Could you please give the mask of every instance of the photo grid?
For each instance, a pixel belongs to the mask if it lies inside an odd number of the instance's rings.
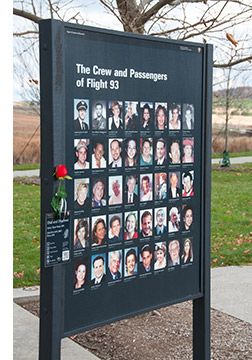
[[[78,98],[73,100],[73,158],[74,192],[73,199],[74,227],[72,245],[74,258],[73,273],[73,292],[77,293],[87,288],[98,289],[104,286],[133,281],[162,272],[193,266],[194,212],[194,203],[195,191],[194,186],[195,172],[194,167],[195,159],[194,155],[195,139],[194,130],[195,112],[194,105],[189,103],[128,100],[113,100]]]

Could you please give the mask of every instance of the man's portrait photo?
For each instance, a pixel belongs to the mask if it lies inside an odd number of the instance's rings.
[[[149,237],[153,235],[153,224],[152,213],[152,209],[146,209],[140,211],[140,237]]]
[[[143,245],[140,252],[140,256],[139,273],[142,274],[149,274],[152,272],[153,266],[153,251],[150,245],[148,244]]]
[[[163,208],[157,208],[154,210],[155,216],[154,214],[155,221],[154,234],[158,236],[167,233],[167,208],[165,207],[161,207]]]
[[[109,147],[108,145],[109,153],[109,168],[121,168],[122,166],[122,139],[117,139],[109,139]]]
[[[91,205],[90,194],[89,195],[90,190],[90,186],[89,183],[90,179],[89,178],[85,178],[83,179],[75,179],[74,182],[74,210],[77,211],[87,211],[90,209]]]
[[[100,254],[96,254],[92,256],[91,261],[92,265],[91,270],[91,284],[94,285],[98,285],[103,284],[106,280],[106,254],[104,253]]]
[[[127,177],[126,175],[125,188],[125,203],[128,204],[133,204],[135,205],[139,201],[138,190],[137,178],[136,175],[128,175]]]
[[[105,130],[107,129],[106,110],[106,102],[104,101],[94,101],[92,107],[92,129],[95,130]]]
[[[121,279],[122,275],[122,250],[116,250],[108,253],[108,262],[107,279],[109,282]]]
[[[179,265],[180,265],[180,244],[178,240],[173,240],[169,242],[168,249],[169,256],[168,257],[168,267]]]
[[[194,128],[194,106],[191,104],[183,104],[183,130],[193,130]]]
[[[167,154],[166,143],[165,139],[161,138],[160,138],[156,140],[155,147],[155,159],[154,164],[160,166],[167,166],[169,162],[168,163]]]
[[[90,168],[90,164],[88,160],[88,155],[89,139],[75,139],[74,142],[75,154],[76,160],[74,164],[74,170],[85,170]]]
[[[105,144],[103,140],[99,138],[93,138],[92,160],[92,169],[95,169],[106,168],[107,164],[105,152],[106,154],[106,151]]]
[[[194,196],[194,170],[190,170],[182,173],[182,197],[189,197]]]
[[[89,129],[89,100],[74,99],[74,131],[77,132],[84,131]]]

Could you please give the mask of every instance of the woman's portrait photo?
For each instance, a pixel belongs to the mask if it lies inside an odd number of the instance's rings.
[[[166,267],[166,258],[167,252],[166,243],[164,242],[159,242],[155,244],[154,259],[154,270],[158,270],[163,269]]]
[[[102,216],[98,216],[92,217],[92,246],[96,246],[105,245],[106,241],[107,228],[106,227],[106,215],[100,215]]]
[[[153,165],[153,140],[150,138],[140,138],[140,166],[148,166]]]
[[[167,103],[155,103],[155,129],[158,130],[165,130],[167,127]]]
[[[75,219],[74,222],[74,250],[80,250],[85,248],[89,246],[89,218],[85,218],[81,219]]]
[[[128,131],[137,131],[138,129],[138,124],[139,120],[138,113],[138,102],[134,101],[125,101],[125,115],[124,120],[125,130]]]
[[[181,257],[181,260],[182,264],[188,264],[193,262],[193,252],[192,243],[191,239],[188,238],[184,240],[183,249],[183,253]]]
[[[143,131],[151,131],[153,128],[153,117],[152,119],[153,103],[151,102],[141,102],[140,105],[141,111],[140,130]]]
[[[122,110],[122,102],[120,101],[111,101],[113,102],[109,102],[109,109],[110,113],[109,122],[109,130],[111,131],[115,131],[120,134],[123,132]]]
[[[80,290],[84,288],[87,285],[88,273],[87,259],[78,259],[75,264],[74,273],[74,290]]]
[[[134,248],[125,249],[125,254],[124,265],[125,263],[124,277],[128,277],[132,276],[137,275],[138,259],[138,251],[137,247],[132,247]]]
[[[129,138],[125,140],[125,154],[124,159],[125,163],[125,167],[133,167],[137,166],[138,154],[137,140],[135,139],[129,139]]]
[[[183,145],[182,163],[193,163],[194,161],[194,138],[185,138],[184,137],[182,145]]]
[[[169,112],[169,130],[181,130],[181,105],[177,104],[171,104]]]
[[[138,220],[137,211],[133,211],[131,212],[125,212],[124,227],[124,240],[130,240],[137,239],[138,237]]]
[[[108,200],[109,205],[117,205],[122,204],[123,200],[123,191],[122,176],[117,176],[119,175],[115,176],[110,176],[109,179],[109,184],[108,188],[109,196],[109,202]]]
[[[89,178],[85,178],[83,179],[75,179],[74,182],[74,190],[75,188],[74,195],[74,210],[77,211],[87,211],[91,208],[91,203],[89,195]]]
[[[182,227],[182,231],[188,231],[192,230],[193,224],[193,210],[191,205],[186,205],[188,204],[184,205],[183,204],[182,211],[182,218],[183,222]]]

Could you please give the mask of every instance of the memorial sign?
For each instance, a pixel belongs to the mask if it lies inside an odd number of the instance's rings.
[[[209,297],[209,260],[210,148],[211,80],[211,47],[201,44],[172,41],[103,30],[51,21],[42,21],[40,25],[42,150],[41,172],[42,194],[41,260],[43,265],[48,255],[44,250],[53,231],[46,215],[52,211],[49,200],[55,190],[51,174],[58,163],[65,164],[72,179],[66,183],[70,245],[67,263],[51,269],[43,269],[41,277],[41,291],[51,291],[53,295],[41,295],[41,301],[52,309],[56,306],[56,298],[60,299],[58,339],[103,324],[171,304],[187,300],[194,300],[197,308],[196,298],[204,301],[200,306],[203,316],[208,310],[206,301]],[[51,280],[50,286],[45,282],[46,271]],[[63,237],[64,228],[58,235]],[[46,222],[46,237],[43,231]],[[53,265],[55,260],[45,264]]]

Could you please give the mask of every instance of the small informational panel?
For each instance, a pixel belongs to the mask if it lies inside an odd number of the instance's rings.
[[[206,104],[208,100],[206,77],[208,62],[206,45],[164,40],[66,24],[62,24],[59,32],[54,31],[51,57],[53,82],[49,86],[59,93],[56,104],[52,102],[52,123],[42,124],[46,135],[53,133],[52,149],[46,149],[44,153],[47,157],[50,150],[56,158],[61,154],[72,180],[66,183],[68,208],[70,212],[70,260],[64,267],[64,336],[171,304],[202,297],[204,230],[205,142]],[[49,61],[49,51],[42,39],[42,49],[45,61]],[[49,235],[50,223],[47,219],[47,241],[51,244]],[[48,95],[47,86],[42,94]],[[61,137],[61,125],[65,129]],[[53,261],[63,249],[59,249]]]
[[[47,267],[52,266],[57,264],[69,262],[70,258],[70,250],[71,246],[70,239],[70,220],[69,216],[65,216],[64,218],[60,219],[55,218],[54,214],[47,214],[45,224],[46,222],[45,240],[46,238],[45,245],[45,266]]]

